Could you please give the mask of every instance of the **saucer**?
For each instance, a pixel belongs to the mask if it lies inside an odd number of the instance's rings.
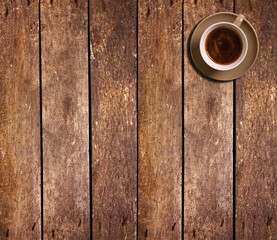
[[[199,45],[201,36],[207,27],[215,23],[220,22],[229,22],[233,23],[238,15],[233,13],[224,12],[220,12],[209,16],[201,21],[197,26],[194,31],[191,38],[190,43],[190,53],[194,63],[201,72],[208,77],[217,80],[226,81],[233,80],[240,77],[250,69],[254,63],[257,57],[259,49],[259,45],[257,35],[254,29],[250,23],[246,20],[243,21],[240,27],[244,32],[247,38],[248,42],[248,50],[246,55],[244,59],[240,65],[230,70],[224,71],[215,70],[205,63],[202,57],[201,57]]]

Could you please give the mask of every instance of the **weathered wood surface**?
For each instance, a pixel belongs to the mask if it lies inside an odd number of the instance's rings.
[[[160,0],[162,1],[139,1],[138,10],[139,14],[138,57],[139,70],[138,79],[138,113],[139,123],[138,127],[139,141],[138,147],[139,151],[138,159],[139,163],[138,216],[138,239],[181,239],[182,193],[182,31],[182,0],[170,1]]]
[[[0,61],[0,239],[39,239],[41,230],[40,199],[40,118],[39,52],[38,7],[37,2],[28,3],[27,1],[19,0],[14,1],[0,1],[0,44],[1,48]]]
[[[274,1],[260,0],[245,1],[239,0],[236,3],[236,12],[243,13],[256,29],[259,38],[260,48],[259,56],[256,63],[252,69],[236,83],[236,103],[237,116],[236,120],[237,130],[236,150],[237,154],[237,170],[236,174],[237,180],[237,190],[236,233],[237,239],[251,239],[255,240],[266,239],[277,239],[277,187],[276,183],[277,163],[277,100],[276,96],[277,90],[276,64],[277,60],[276,55],[276,37],[277,33],[276,22],[277,13]]]
[[[136,11],[136,1],[121,1],[107,0],[103,1],[91,0],[90,5],[91,55],[92,129],[92,189],[93,239],[136,239],[137,233],[136,229],[137,223],[137,131],[136,105],[137,61]]]
[[[231,82],[219,83],[202,77],[192,65],[188,51],[189,37],[195,25],[207,15],[220,11],[233,11],[234,0],[219,1],[175,0],[144,1],[80,0],[17,0],[13,1],[3,0],[0,4],[0,43],[2,47],[0,57],[0,239],[40,239],[42,229],[44,239],[158,239],[233,239],[233,230],[236,230],[236,239],[255,240],[277,239],[276,204],[277,109],[275,65],[276,59],[276,4],[272,1],[260,0],[236,1],[236,13],[243,13],[257,31],[260,43],[260,53],[257,63],[249,72],[235,83]],[[236,144],[236,223],[233,225],[233,139]],[[39,4],[41,4],[41,54],[42,91],[40,96]],[[42,127],[40,123],[40,98],[42,102]],[[43,184],[41,190],[41,171],[43,171]],[[89,147],[92,157],[90,165]],[[234,120],[233,103],[236,111]],[[184,57],[182,51],[182,42],[184,47]],[[43,217],[41,206],[43,202]]]
[[[184,75],[185,87],[184,91],[185,141],[184,152],[185,150],[185,168],[184,172],[185,182],[184,189],[185,193],[184,208],[185,239],[232,239],[233,233],[233,184],[233,157],[232,153],[233,147],[233,82],[227,82],[222,83],[202,78],[196,70],[192,66],[188,55],[189,41],[189,35],[197,23],[205,17],[217,11],[232,11],[233,1],[215,1],[211,0],[207,1],[191,1],[184,1],[184,38],[185,52]]]
[[[89,163],[89,152],[88,85],[88,45],[87,41],[88,31],[87,0],[71,1],[49,1],[43,0],[41,4],[42,58],[42,90],[43,118],[43,188],[44,196],[43,200],[44,212],[44,239],[88,239],[90,234]]]

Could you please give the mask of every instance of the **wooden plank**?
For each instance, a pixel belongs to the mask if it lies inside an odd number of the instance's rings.
[[[0,239],[39,239],[41,228],[40,175],[40,112],[39,55],[38,2],[20,0],[12,1],[0,1],[0,44],[1,48],[0,61]]]
[[[43,113],[43,163],[44,177],[43,181],[44,199],[44,239],[88,239],[90,235],[89,170],[89,144],[88,93],[88,44],[87,39],[88,35],[87,0],[72,1],[68,0],[45,1],[41,1],[42,41],[42,73],[43,87],[42,91]]]
[[[138,218],[139,222],[138,235],[138,239],[181,239],[182,197],[182,31],[182,0],[170,1],[161,0],[159,1],[148,1],[139,1],[139,55],[138,103],[139,115],[139,183]]]
[[[257,61],[252,69],[236,83],[236,88],[237,131],[236,151],[237,173],[236,171],[237,183],[237,190],[236,233],[237,239],[277,239],[277,199],[276,180],[277,164],[276,160],[277,152],[277,100],[276,96],[277,90],[276,64],[277,60],[276,55],[276,36],[277,32],[276,23],[277,12],[274,8],[274,1],[260,0],[254,0],[248,1],[236,0],[236,12],[244,14],[257,31],[260,45],[260,52]]]
[[[137,76],[136,69],[136,14],[137,10],[136,1],[90,0],[91,57],[92,125],[92,161],[93,229],[93,239],[136,239],[137,197],[137,154],[136,111],[136,80]]]
[[[191,60],[188,55],[188,43],[191,32],[196,24],[205,17],[213,13],[221,11],[232,11],[232,5],[233,1],[212,1],[214,0],[205,1],[187,0],[184,3],[185,65],[184,75],[185,81],[185,88],[184,92],[185,98],[185,177],[185,196],[184,205],[185,239],[232,239],[233,235],[233,230],[232,226],[233,220],[233,157],[232,155],[233,145],[233,82],[227,82],[222,83],[205,79],[191,66]]]

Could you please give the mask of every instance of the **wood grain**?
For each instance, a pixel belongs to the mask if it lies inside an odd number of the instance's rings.
[[[40,115],[39,54],[38,4],[35,2],[28,3],[22,0],[10,1],[0,1],[0,44],[1,48],[0,61],[0,239],[39,239],[41,230],[40,175]]]
[[[185,239],[233,239],[233,215],[233,157],[232,153],[233,147],[233,82],[228,82],[223,83],[210,80],[203,77],[192,67],[188,52],[189,46],[189,37],[195,25],[205,17],[213,13],[221,11],[232,11],[232,5],[233,1],[215,1],[211,0],[207,1],[198,1],[186,0],[184,3],[184,30],[185,60],[184,71],[185,87],[184,91],[185,99],[185,174],[185,194],[184,207]]]
[[[237,239],[251,239],[255,240],[266,239],[277,239],[277,186],[276,182],[277,162],[277,101],[276,52],[276,33],[277,35],[276,20],[277,14],[275,1],[259,0],[244,1],[238,0],[236,3],[236,11],[245,15],[248,20],[252,23],[258,34],[260,46],[260,52],[256,63],[252,69],[236,83],[237,88],[236,95],[237,102],[236,106],[237,112],[237,117],[236,121],[237,129],[237,140],[236,144],[237,160],[237,192],[236,231]]]
[[[136,1],[90,0],[91,55],[92,129],[92,177],[93,239],[136,239],[137,197],[137,146],[136,101],[137,64],[136,53],[136,14],[137,10]]]
[[[139,37],[139,60],[138,96],[139,122],[139,183],[138,218],[139,222],[138,235],[138,239],[181,239],[182,179],[182,31],[182,0],[172,1],[159,0],[161,1],[139,1]]]
[[[43,165],[44,177],[43,181],[44,199],[44,239],[89,239],[90,234],[89,181],[89,139],[88,100],[88,45],[87,41],[88,33],[87,0],[72,1],[68,0],[52,1],[45,0],[41,2],[42,40],[42,72],[43,134]]]

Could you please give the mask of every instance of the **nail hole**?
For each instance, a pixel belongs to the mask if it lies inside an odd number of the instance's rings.
[[[34,223],[32,227],[32,230],[33,232],[36,225],[36,223]]]
[[[176,225],[176,223],[174,223],[172,227],[172,230],[173,232]]]
[[[125,226],[127,223],[127,217],[125,216],[123,216],[122,222],[122,226]]]
[[[271,225],[272,221],[272,216],[267,216],[266,226],[267,224],[267,226]]]
[[[6,6],[5,15],[4,13],[5,17],[8,17],[9,13],[9,11],[7,7]]]
[[[151,16],[150,15],[150,8],[148,6],[146,16],[147,17]]]
[[[80,218],[78,225],[78,227],[80,227],[82,223],[82,220]]]

